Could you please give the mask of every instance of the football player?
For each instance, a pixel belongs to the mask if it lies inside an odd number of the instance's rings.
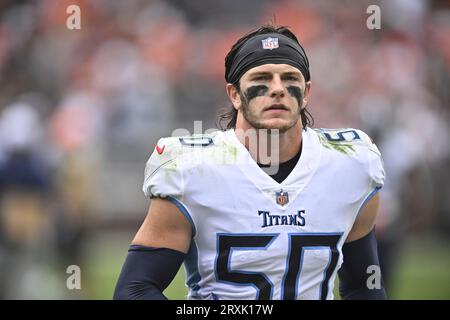
[[[114,299],[165,299],[163,292],[184,262],[190,299],[333,299],[333,288],[336,275],[340,277],[340,294],[343,299],[386,299],[379,268],[374,224],[379,204],[377,193],[384,183],[383,163],[378,149],[364,132],[356,129],[312,129],[312,118],[306,109],[311,91],[311,80],[307,55],[294,34],[287,27],[265,26],[242,37],[232,47],[225,60],[226,90],[233,109],[222,117],[229,120],[225,130],[206,135],[161,138],[146,165],[143,192],[152,199],[146,219],[133,240],[115,290]],[[270,161],[260,155],[270,155]]]

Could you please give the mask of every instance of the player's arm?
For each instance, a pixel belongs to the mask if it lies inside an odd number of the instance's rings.
[[[340,285],[339,289],[342,299],[349,300],[385,300],[386,296],[382,280],[380,278],[381,288],[369,289],[367,285],[368,276],[372,275],[367,273],[368,267],[374,265],[379,267],[376,238],[374,229],[375,221],[379,206],[379,196],[377,193],[366,205],[364,209],[358,216],[351,231],[350,232],[343,247],[344,263],[339,271]]]
[[[136,235],[129,250],[115,289],[114,299],[150,299],[154,300],[167,298],[162,294],[165,289],[171,282],[177,273],[189,249],[192,233],[192,229],[191,225],[186,218],[179,210],[176,205],[167,200],[156,198],[151,201],[147,216]]]

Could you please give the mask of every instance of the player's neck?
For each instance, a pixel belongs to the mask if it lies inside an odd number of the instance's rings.
[[[258,163],[264,165],[276,165],[280,163],[283,163],[295,157],[300,149],[302,138],[302,130],[301,126],[295,126],[283,133],[272,133],[267,130],[256,130],[252,128],[245,129],[241,128],[236,128],[236,135],[239,140],[247,149],[254,160]]]

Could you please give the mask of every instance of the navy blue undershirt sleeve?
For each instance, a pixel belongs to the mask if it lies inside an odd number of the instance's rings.
[[[168,300],[162,293],[171,282],[177,273],[186,256],[186,254],[176,250],[165,248],[155,248],[136,245],[131,245],[116,286],[113,299],[118,300],[128,300],[132,299],[145,300]]]
[[[377,250],[377,245],[374,228],[370,233],[360,239],[344,244],[342,249],[344,258],[343,264],[338,273],[340,282],[339,289],[342,300],[383,300],[387,299],[380,271],[378,275],[380,278],[379,282],[380,284],[379,288],[370,289],[367,282],[371,276],[375,274],[371,269],[367,270],[369,266],[375,266],[376,269],[380,267]]]

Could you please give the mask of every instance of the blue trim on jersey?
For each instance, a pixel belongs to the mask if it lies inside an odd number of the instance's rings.
[[[219,295],[214,294],[216,293],[211,293],[213,300],[220,300],[218,296]]]
[[[190,223],[192,227],[192,238],[194,238],[196,234],[196,228],[193,220],[190,214],[186,208],[180,201],[175,198],[171,196],[167,196],[166,200],[167,199],[168,200],[176,206],[188,220]]]
[[[288,249],[285,261],[285,265],[284,274],[281,284],[280,296],[280,300],[284,300],[284,291],[285,283],[289,268],[289,258],[291,255],[291,242],[292,242],[290,238],[291,237],[291,233],[288,233]],[[295,290],[296,293],[297,289],[297,287]],[[300,271],[300,269],[298,273],[299,275]],[[295,298],[296,294],[294,297]]]
[[[358,217],[361,211],[366,205],[375,195],[382,187],[380,186],[376,186],[374,190],[371,191],[365,199],[358,210],[356,217]]]
[[[326,247],[329,255],[327,265],[323,271],[323,282],[326,278],[326,273],[331,263],[332,253],[331,249],[330,247]],[[322,294],[322,285],[320,285],[319,290],[319,295],[318,300],[321,300]],[[327,282],[328,294],[330,293],[330,286],[329,288],[330,283]],[[333,274],[331,274],[330,278],[330,282]],[[327,299],[327,297],[324,298]],[[339,260],[339,257],[338,258]]]
[[[237,270],[231,270],[231,257],[234,250],[265,250],[272,244],[274,240],[278,237],[279,233],[218,233],[216,235],[216,256],[214,266],[214,271],[215,277],[217,282],[225,283],[237,286],[251,286],[255,288],[256,292],[256,296],[258,296],[260,291],[258,287],[251,283],[240,283],[232,282],[224,280],[218,280],[217,265],[217,260],[220,254],[218,251],[219,246],[218,244],[220,236],[224,235],[227,236],[274,236],[268,243],[265,247],[231,247],[230,252],[228,258],[228,263],[227,268],[228,272],[232,271],[232,272],[244,274],[258,274],[263,276],[271,286],[270,296],[269,300],[272,300],[273,296],[273,292],[274,286],[272,281],[262,272],[257,272]]]
[[[186,284],[191,291],[193,297],[195,297],[200,289],[199,283],[201,279],[201,276],[199,272],[198,265],[198,251],[197,246],[194,240],[191,240],[191,244],[185,260],[186,278]]]
[[[325,279],[326,275],[326,272],[330,266],[332,253],[331,251],[331,247],[327,246],[307,246],[303,247],[300,255],[299,270],[297,274],[296,279],[294,294],[294,299],[297,299],[299,279],[301,273],[303,262],[303,256],[305,248],[307,249],[311,248],[312,250],[317,249],[321,250],[326,249],[329,251],[329,257],[327,265],[323,271],[324,275],[322,280],[319,285],[319,300],[320,300],[322,292],[321,293],[322,287],[322,283]],[[336,233],[288,233],[289,239],[293,235],[297,235],[301,236],[306,235],[339,235],[340,237],[336,245],[336,249],[338,252],[338,262],[340,254],[341,256],[341,252],[339,249],[339,242],[341,241],[343,233],[341,231]],[[284,300],[284,290],[286,278],[288,274],[289,264],[289,258],[291,255],[291,245],[292,241],[290,239],[288,242],[288,253],[286,261],[285,274],[283,277],[281,285],[281,300]],[[329,286],[329,282],[327,285],[329,290]],[[333,278],[331,274],[330,279]]]

